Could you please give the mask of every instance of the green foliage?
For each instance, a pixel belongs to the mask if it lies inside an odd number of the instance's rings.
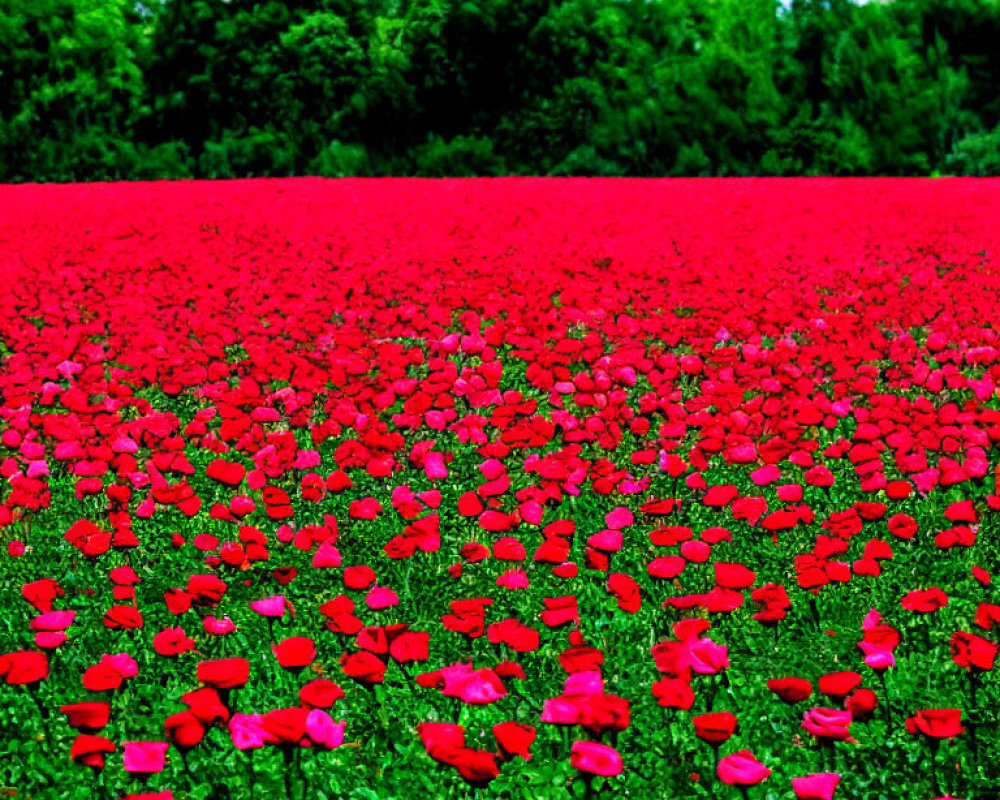
[[[848,0],[720,0],[515,0],[320,0],[229,0],[0,0],[0,179],[8,181],[297,175],[737,175],[998,174],[997,129],[1000,118],[1000,3],[995,0],[898,0],[857,4]]]
[[[484,137],[474,137],[458,136],[448,141],[436,138],[417,150],[417,175],[432,177],[443,174],[461,177],[469,177],[479,175],[504,174],[503,161],[493,151],[492,141]]]
[[[952,151],[945,159],[945,169],[948,174],[981,176],[1000,175],[1000,124],[990,132],[973,133],[956,142]]]
[[[43,177],[59,180],[124,177],[123,167],[135,161],[135,148],[129,131],[144,111],[142,91],[143,75],[137,59],[142,29],[128,16],[124,0],[40,0],[31,3],[3,0],[0,4],[0,165],[7,180]]]

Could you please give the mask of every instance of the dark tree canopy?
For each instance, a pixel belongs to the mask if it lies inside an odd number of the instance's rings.
[[[139,0],[0,0],[0,181],[319,175],[859,175],[998,174],[1000,168],[1000,0],[897,0],[859,4],[842,0],[629,0]]]

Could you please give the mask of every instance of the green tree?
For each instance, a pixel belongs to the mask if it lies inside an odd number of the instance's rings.
[[[172,0],[0,0],[0,177],[7,180],[79,180],[122,177],[293,175],[397,175],[586,174],[601,175],[994,174],[1000,103],[1000,0],[897,0],[862,5],[846,0],[710,0]]]
[[[0,157],[7,180],[67,180],[102,179],[128,176],[136,163],[136,147],[131,135],[131,128],[145,112],[142,73],[138,61],[142,44],[141,27],[126,3],[113,0],[39,0],[27,3],[10,0],[0,0]]]

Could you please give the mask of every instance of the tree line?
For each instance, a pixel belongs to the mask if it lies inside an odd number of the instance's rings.
[[[0,181],[59,181],[303,175],[580,175],[639,176],[1000,174],[1000,0],[895,0],[860,4],[841,0],[484,0],[0,0]]]

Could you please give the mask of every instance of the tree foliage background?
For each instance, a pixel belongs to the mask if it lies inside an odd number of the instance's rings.
[[[895,0],[858,4],[845,0],[671,0],[30,0],[0,0],[0,181],[319,175],[857,175],[1000,174],[1000,0]]]

